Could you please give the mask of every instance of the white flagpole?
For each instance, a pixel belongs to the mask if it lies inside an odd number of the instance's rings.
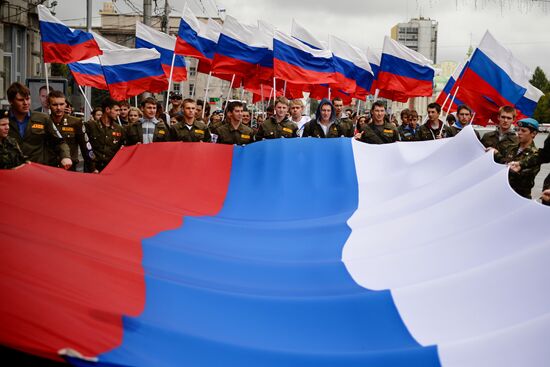
[[[241,88],[240,95],[240,100],[242,103],[244,96],[244,90],[243,83],[241,80],[240,90]]]
[[[48,72],[47,63],[44,63],[45,79],[46,85],[46,89],[48,93],[50,92],[49,83]]]
[[[195,73],[195,78],[193,86],[193,89],[190,98],[195,99],[196,89],[198,82],[198,76],[199,74],[198,69],[200,61],[198,58],[197,61]]]
[[[224,119],[225,117],[226,111],[228,102],[234,81],[235,77],[235,74],[233,74],[232,79],[229,86],[228,93],[225,103],[224,110]]]
[[[84,98],[86,103],[90,110],[91,112],[93,109],[83,89],[79,84],[78,86]]]
[[[265,105],[263,90],[263,84],[260,84],[260,88],[261,102],[260,101],[262,108],[262,113],[266,111],[263,110],[265,109]]]
[[[137,96],[138,95],[134,96],[134,102],[136,109],[138,106],[138,100]]]
[[[208,96],[209,87],[211,78],[212,72],[210,71],[207,78],[206,86],[202,109],[202,116],[203,120],[205,116],[205,109],[206,103]]]
[[[283,94],[286,98],[287,81],[285,79],[284,84],[284,89]]]
[[[274,90],[273,88],[271,92],[270,90],[270,94],[268,99],[267,106],[269,106],[271,102],[272,95],[273,95]]]
[[[441,107],[443,111],[444,110],[446,109],[444,109],[447,102],[449,98],[450,94],[447,94],[447,95]]]
[[[329,87],[328,90],[328,99],[331,100],[331,87]]]
[[[273,94],[274,98],[272,99],[276,100],[277,96],[276,95],[276,77],[274,77],[273,80]]]
[[[453,95],[449,106],[446,112],[446,115],[444,116],[448,116],[448,115],[453,104],[458,91],[460,87],[461,86],[458,86]]]
[[[375,89],[374,99],[375,103],[378,99],[379,91],[379,89]]]
[[[166,104],[165,111],[168,111],[169,103],[169,96],[172,84],[173,71],[175,60],[176,55],[174,51],[173,53],[173,57],[172,58],[169,76],[169,81],[167,93]]]

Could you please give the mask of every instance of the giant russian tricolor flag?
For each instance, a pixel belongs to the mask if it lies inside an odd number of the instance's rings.
[[[105,50],[103,55],[100,58],[105,78],[111,97],[117,100],[124,100],[144,92],[158,93],[167,90],[168,86],[168,82],[161,64],[160,53],[154,49],[142,49],[114,50]]]
[[[160,53],[161,64],[167,78],[169,78],[172,69],[172,80],[175,82],[179,82],[187,80],[187,71],[184,57],[180,55],[176,55],[174,59],[174,64],[172,68],[172,60],[174,56],[174,51],[176,42],[176,38],[165,33],[159,31],[140,22],[136,22],[136,48],[153,48]]]
[[[86,59],[99,55],[102,53],[92,34],[84,31],[71,29],[51,14],[49,10],[44,6],[39,4],[37,7],[38,12],[40,33],[42,44],[44,62],[49,63],[68,63]]]
[[[175,49],[176,54],[186,56],[197,58],[199,61],[199,72],[209,73],[211,64],[214,57],[215,49],[221,32],[222,26],[211,18],[206,23],[199,21],[190,8],[186,5],[183,10],[178,32]]]
[[[455,138],[427,142],[368,145],[349,139],[283,139],[259,142],[245,147],[191,143],[160,143],[123,148],[100,175],[81,175],[33,163],[17,170],[0,172],[0,204],[10,214],[0,216],[0,344],[53,359],[62,352],[73,364],[83,366],[223,366],[302,367],[399,366],[493,367],[545,366],[550,358],[550,291],[550,243],[547,233],[550,209],[514,193],[507,183],[508,168],[494,163],[469,126]],[[192,196],[181,187],[193,187]]]
[[[276,30],[273,41],[274,61],[274,73],[276,78],[285,80],[295,84],[309,84],[336,83],[337,81],[332,53],[328,50],[321,50],[313,48],[302,42],[281,32]]]
[[[376,86],[379,90],[397,94],[406,99],[410,97],[423,96],[431,96],[433,92],[433,86],[434,70],[430,65],[430,61],[419,53],[406,47],[386,36],[384,42],[379,71]]]

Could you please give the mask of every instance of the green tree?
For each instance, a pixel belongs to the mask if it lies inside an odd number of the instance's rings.
[[[550,123],[550,92],[547,93],[541,97],[538,103],[533,116],[538,122],[543,123]]]
[[[536,68],[533,75],[531,80],[530,81],[531,84],[546,94],[546,93],[550,92],[550,83],[547,78],[544,72],[540,67],[536,67]]]

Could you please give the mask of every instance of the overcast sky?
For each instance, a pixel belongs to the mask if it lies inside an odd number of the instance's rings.
[[[225,8],[227,13],[235,17],[241,22],[253,24],[258,19],[269,21],[280,30],[290,33],[292,17],[320,39],[325,39],[329,33],[360,47],[368,46],[377,51],[381,50],[383,37],[390,34],[391,27],[400,22],[404,22],[413,17],[423,16],[439,21],[438,62],[449,60],[460,61],[464,58],[470,44],[476,46],[487,29],[518,58],[533,70],[537,66],[541,66],[550,79],[550,0],[387,0],[379,1],[369,0],[256,0],[252,1],[236,0],[216,0],[219,7]],[[59,0],[56,9],[57,17],[63,20],[72,19],[71,23],[84,23],[86,0]],[[142,0],[127,1],[119,0],[115,4],[120,12],[133,12],[125,3],[133,2],[141,10]],[[169,0],[170,6],[175,9],[172,15],[179,15],[186,0]],[[102,6],[103,1],[93,0],[95,15]],[[156,0],[159,6],[164,7],[164,0]],[[214,0],[202,0],[205,5]],[[199,0],[190,0],[190,3],[199,3]],[[99,21],[96,17],[94,24]]]

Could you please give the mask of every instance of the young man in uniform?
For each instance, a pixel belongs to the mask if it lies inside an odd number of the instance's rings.
[[[303,134],[303,130],[305,125],[310,119],[310,118],[306,116],[302,116],[304,106],[301,99],[295,99],[290,101],[290,117],[291,121],[295,123],[298,127],[297,134],[300,138]]]
[[[341,127],[344,132],[344,136],[348,137],[352,137],[354,134],[354,124],[350,117],[349,117],[347,113],[343,112],[344,106],[343,100],[339,97],[335,97],[332,101],[332,105],[334,106],[335,114],[336,119],[338,120]]]
[[[112,159],[123,145],[125,140],[124,131],[122,127],[118,124],[118,118],[120,111],[119,103],[108,97],[102,103],[103,113],[99,121],[91,120],[86,123],[86,129],[92,145],[93,150],[96,156],[95,167],[98,171],[102,171]]]
[[[130,107],[130,106],[128,102],[124,100],[119,102],[120,106],[120,115],[119,117],[120,123],[124,126],[128,125],[128,115]]]
[[[250,126],[251,120],[251,115],[249,110],[245,109],[243,109],[242,116],[242,123],[247,126],[252,127]]]
[[[449,137],[453,135],[449,126],[444,124],[440,119],[441,107],[438,103],[430,103],[427,107],[428,121],[424,124],[419,127],[417,134],[417,140],[423,141],[430,140],[434,140]]]
[[[9,125],[8,110],[0,110],[0,169],[10,169],[18,167],[26,162],[26,160],[16,140],[8,135],[10,126]]]
[[[125,132],[126,141],[126,145],[145,144],[156,142],[165,142],[170,140],[169,128],[164,121],[156,118],[157,110],[157,101],[152,97],[147,97],[140,104],[143,116],[138,123],[128,125]]]
[[[243,145],[251,143],[254,141],[254,133],[253,129],[241,123],[242,119],[243,104],[239,101],[228,102],[226,110],[227,118],[227,123],[224,124],[218,127],[217,131],[218,135],[217,142],[224,144],[234,144]]]
[[[484,134],[481,140],[482,144],[487,148],[493,148],[497,150],[502,154],[506,154],[507,150],[512,146],[518,144],[518,137],[511,126],[514,121],[516,116],[516,111],[514,107],[508,106],[503,106],[499,109],[498,120],[498,126],[497,130]]]
[[[182,104],[183,106],[183,120],[171,126],[171,141],[196,142],[211,142],[211,136],[207,125],[203,122],[196,119],[196,102],[192,99],[185,99]]]
[[[178,93],[172,92],[170,95],[170,103],[171,107],[169,111],[169,115],[172,117],[176,115],[181,115],[183,112],[182,107],[182,99],[183,101],[182,95]]]
[[[470,108],[466,105],[460,105],[457,109],[457,119],[451,127],[450,125],[451,132],[451,136],[456,136],[463,128],[471,123],[472,116],[472,112]],[[478,139],[482,139],[476,129],[474,131]]]
[[[270,118],[265,120],[258,130],[257,137],[256,135],[257,140],[283,138],[292,138],[297,137],[297,132],[298,128],[296,124],[288,119],[287,113],[288,115],[289,102],[287,98],[283,97],[278,97],[275,101],[275,114]]]
[[[371,109],[371,114],[372,118],[371,123],[367,124],[361,132],[356,135],[356,139],[369,144],[383,144],[395,142],[399,140],[399,134],[394,124],[386,121],[385,117],[386,113],[384,104],[380,101],[373,102]]]
[[[531,191],[534,185],[535,178],[540,170],[540,163],[538,155],[538,150],[534,144],[534,139],[538,131],[539,125],[537,121],[531,118],[526,118],[518,121],[518,143],[509,146],[506,152],[495,151],[495,159],[498,163],[509,164],[509,182],[511,187],[520,195],[531,200]]]
[[[56,128],[46,114],[34,111],[30,112],[30,92],[28,88],[18,82],[14,82],[7,90],[7,94],[10,105],[9,117],[10,123],[9,135],[16,140],[22,151],[29,161],[56,167],[60,166],[68,170],[72,165],[69,148]]]
[[[316,113],[316,118],[306,123],[304,127],[302,137],[331,138],[344,137],[348,129],[341,120],[337,119],[336,114],[336,110],[329,99],[323,99],[319,104]]]
[[[66,98],[63,92],[53,90],[48,96],[48,102],[50,113],[50,118],[68,145],[70,150],[71,159],[73,163],[70,170],[75,171],[78,163],[78,150],[80,146],[80,151],[85,162],[85,169],[91,172],[96,172],[94,165],[95,155],[86,132],[86,129],[81,119],[71,116],[66,113]]]

